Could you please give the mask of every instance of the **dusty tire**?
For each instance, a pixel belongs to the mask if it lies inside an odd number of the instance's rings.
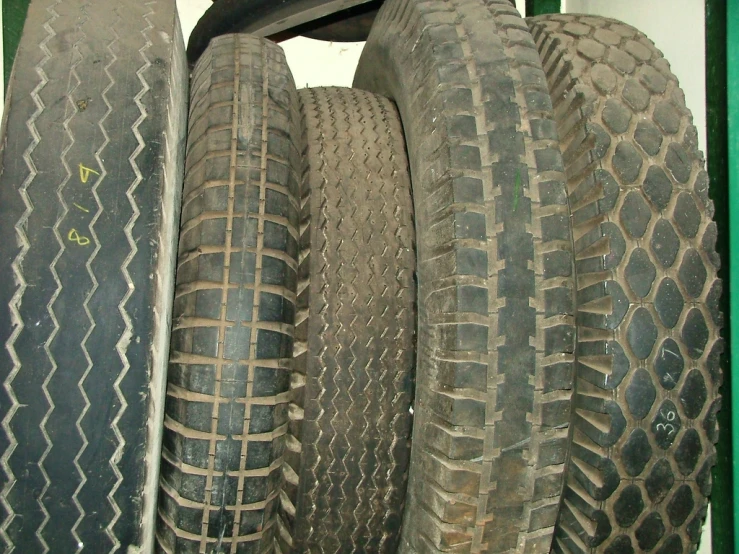
[[[391,97],[397,102],[407,138],[413,185],[418,255],[418,360],[408,504],[404,516],[401,551],[433,552],[455,550],[474,552],[545,551],[549,548],[559,505],[567,447],[574,354],[574,287],[572,248],[562,162],[544,73],[526,24],[506,0],[458,0],[448,1],[388,0],[381,9],[358,66],[355,86]]]
[[[141,0],[123,6],[67,0],[38,0],[31,3],[11,79],[3,121],[0,186],[0,288],[0,458],[1,502],[0,549],[4,552],[106,552],[150,549],[153,543],[156,496],[177,225],[181,193],[186,113],[187,70],[174,0],[159,3],[156,10]]]
[[[282,497],[284,529],[282,552],[396,552],[405,498],[410,442],[415,335],[414,232],[409,170],[398,112],[388,99],[354,89],[320,88],[299,91],[304,133],[301,232],[297,327],[290,431],[285,452],[285,493]]]
[[[669,65],[647,36],[624,24],[606,18],[557,15],[529,19],[547,73],[564,155],[576,248],[578,345],[574,432],[564,503],[555,537],[556,552],[690,552],[699,541],[711,479],[721,376],[719,365],[721,315],[718,310],[722,283],[717,279],[716,226],[711,220],[714,209],[707,195],[708,180],[689,111]]]
[[[214,39],[193,73],[188,146],[164,432],[157,541],[159,552],[263,552],[272,547],[276,529],[276,512],[281,482],[281,462],[288,417],[287,409],[295,315],[298,233],[299,118],[296,89],[281,49],[273,43],[246,35],[227,35]]]

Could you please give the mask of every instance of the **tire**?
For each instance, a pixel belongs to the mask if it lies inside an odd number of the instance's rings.
[[[576,248],[578,356],[573,443],[562,512],[557,526],[555,552],[692,552],[699,540],[710,489],[721,375],[718,358],[721,352],[719,300],[722,286],[716,275],[719,259],[715,251],[716,232],[703,158],[697,147],[697,134],[682,93],[667,61],[644,34],[618,21],[597,17],[558,15],[533,18],[529,22],[547,73],[564,155]]]
[[[401,124],[395,107],[385,98],[352,89],[322,88],[299,91],[305,138],[301,202],[302,206],[297,333],[290,430],[285,453],[285,493],[282,497],[282,517],[285,524],[281,552],[396,552],[405,496],[410,443],[415,335],[415,257],[410,178]]]
[[[190,36],[187,52],[189,62],[194,65],[205,50],[212,39],[223,34],[240,32],[253,34],[262,37],[277,35],[304,24],[359,5],[371,0],[282,0],[278,2],[271,0],[214,0],[213,4],[206,11],[198,21]]]
[[[245,35],[225,35],[214,40],[193,71],[188,146],[163,443],[158,529],[158,552],[263,552],[274,545],[277,502],[281,485],[281,465],[288,420],[287,414],[295,311],[298,243],[299,114],[295,86],[281,49],[273,43]]]
[[[162,0],[155,9],[143,1],[125,2],[125,6],[73,0],[36,0],[31,3],[11,79],[3,120],[0,186],[0,231],[5,239],[0,245],[0,454],[0,549],[4,552],[110,552],[150,550],[153,540],[166,367],[185,136],[187,75],[184,47],[174,1]]]
[[[559,506],[567,448],[574,355],[573,258],[561,157],[544,73],[527,26],[507,0],[388,0],[382,7],[359,63],[354,85],[396,100],[407,138],[413,188],[418,256],[418,349],[413,439],[408,494],[400,551],[538,552],[548,550]]]

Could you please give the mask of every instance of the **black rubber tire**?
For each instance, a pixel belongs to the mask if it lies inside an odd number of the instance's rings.
[[[405,497],[410,444],[415,334],[414,232],[409,170],[400,120],[395,107],[388,99],[355,89],[323,88],[299,91],[306,149],[303,158],[301,241],[295,359],[290,429],[285,454],[285,493],[282,497],[282,552],[357,552],[394,553],[397,547]]]
[[[523,20],[507,0],[388,0],[382,7],[358,65],[355,86],[391,97],[398,103],[407,139],[412,176],[418,251],[418,360],[408,504],[405,512],[400,551],[539,552],[549,548],[560,501],[567,448],[574,355],[573,259],[562,161],[544,75],[534,43]]]
[[[216,0],[199,19],[190,36],[188,43],[187,54],[190,64],[195,64],[213,38],[228,33],[248,33],[263,37],[277,35],[304,24],[371,1],[366,0]]]
[[[548,77],[564,154],[576,248],[578,355],[573,444],[563,507],[557,527],[554,551],[567,553],[692,552],[699,540],[710,488],[721,377],[719,358],[721,351],[719,302],[722,284],[717,278],[716,231],[702,156],[697,147],[697,134],[678,83],[661,53],[643,33],[614,19],[556,14],[529,19]]]
[[[142,0],[116,4],[70,0],[35,0],[31,3],[10,82],[3,120],[0,184],[0,313],[0,482],[0,551],[8,553],[145,551],[153,546],[157,484],[175,254],[181,190],[186,120],[187,67],[174,0],[160,1],[155,9]]]
[[[226,35],[214,39],[193,73],[186,171],[164,432],[158,529],[158,552],[175,553],[263,552],[273,547],[276,528],[276,512],[281,482],[281,465],[285,439],[294,331],[298,243],[300,140],[297,92],[281,48],[268,41],[245,35]]]
[[[375,0],[369,3],[360,5],[356,7],[307,24],[292,30],[295,34],[318,40],[330,42],[359,42],[366,41],[382,1]]]

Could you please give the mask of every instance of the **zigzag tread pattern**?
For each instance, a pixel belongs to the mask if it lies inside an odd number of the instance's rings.
[[[3,385],[11,403],[2,420],[2,426],[9,442],[0,460],[5,475],[1,499],[5,514],[0,530],[5,546],[5,551],[13,552],[16,546],[8,531],[10,526],[18,515],[9,496],[16,482],[16,478],[10,463],[10,459],[19,444],[12,427],[13,419],[19,408],[20,404],[13,389],[13,384],[22,366],[16,347],[16,343],[25,326],[20,307],[28,283],[23,271],[24,261],[31,247],[26,230],[28,220],[34,208],[27,193],[28,187],[33,183],[38,172],[32,156],[41,139],[35,123],[45,107],[38,94],[49,81],[44,68],[52,57],[47,45],[56,34],[52,24],[60,15],[53,9],[59,4],[60,0],[46,9],[47,19],[43,26],[46,35],[39,44],[39,48],[43,53],[43,57],[34,68],[38,76],[38,83],[30,93],[36,108],[26,123],[26,127],[31,138],[30,143],[23,153],[23,160],[28,170],[28,174],[19,188],[19,195],[22,199],[24,209],[14,228],[20,249],[12,264],[12,273],[17,287],[9,303],[10,321],[13,329],[5,344],[13,365],[12,369],[4,380]],[[41,504],[44,518],[40,524],[42,528],[48,516]],[[39,543],[45,552],[49,549],[42,539]],[[7,122],[3,129],[7,132]],[[48,447],[42,456],[48,453]],[[48,484],[48,476],[44,481]],[[12,89],[7,94],[12,95]]]
[[[69,209],[63,193],[65,187],[72,178],[73,173],[67,156],[74,146],[75,138],[70,128],[70,124],[77,112],[76,106],[72,105],[67,108],[67,115],[63,124],[66,134],[67,144],[61,153],[61,161],[66,174],[55,192],[61,207],[57,220],[54,224],[53,230],[59,249],[51,263],[50,268],[56,287],[47,306],[47,311],[53,324],[53,329],[43,346],[49,362],[50,368],[42,385],[42,390],[48,404],[48,409],[43,418],[40,425],[46,444],[46,448],[40,458],[38,463],[45,482],[39,497],[39,504],[44,515],[44,519],[36,531],[36,537],[43,547],[44,554],[49,551],[49,546],[44,537],[44,529],[49,522],[50,516],[44,505],[44,501],[51,482],[48,473],[44,467],[46,459],[52,449],[53,443],[46,427],[55,407],[54,397],[50,393],[49,386],[58,368],[57,362],[50,347],[60,329],[61,325],[54,311],[54,303],[62,292],[63,286],[56,268],[58,262],[66,251],[66,244],[60,231],[60,227],[68,213]],[[74,94],[81,81],[76,69],[83,59],[79,49],[86,37],[83,30],[84,22],[88,19],[82,6],[83,17],[78,25],[78,38],[72,48],[73,52],[73,60],[69,72],[69,83],[66,101],[71,104],[71,98]],[[73,527],[72,532],[75,539],[80,540]],[[77,502],[74,496],[72,502]]]
[[[131,491],[141,491],[147,470],[123,450],[125,442],[143,443],[136,437],[145,421],[140,405],[132,415],[126,408],[132,397],[142,406],[140,391],[148,390],[147,358],[125,351],[130,340],[146,344],[150,319],[140,315],[130,321],[128,338],[117,351],[135,371],[135,378],[116,373],[116,350],[107,338],[116,334],[118,320],[110,314],[118,304],[117,291],[125,287],[137,302],[124,309],[146,314],[140,300],[151,301],[147,282],[133,281],[133,275],[150,273],[153,257],[128,255],[129,282],[110,274],[110,267],[120,267],[132,243],[116,244],[118,230],[108,217],[121,191],[102,183],[108,173],[104,160],[115,166],[105,149],[111,141],[102,124],[115,111],[117,126],[126,125],[132,98],[115,90],[116,110],[108,94],[114,86],[110,70],[116,59],[108,29],[101,31],[100,14],[112,22],[115,10],[88,2],[39,1],[31,6],[12,80],[4,132],[12,132],[20,144],[27,129],[31,144],[20,157],[27,171],[19,180],[19,163],[9,163],[15,144],[4,152],[3,182],[3,220],[14,218],[20,248],[2,247],[14,251],[13,277],[0,268],[8,287],[13,286],[13,298],[3,307],[2,332],[12,331],[5,346],[13,361],[10,375],[3,375],[4,389],[12,401],[3,405],[3,521],[0,527],[6,552],[92,549],[100,553],[140,544],[141,515]],[[161,138],[149,116],[146,130],[138,134],[142,152],[146,146],[153,156],[139,172],[139,183],[146,181],[145,193],[129,190],[130,203],[156,204],[159,190],[157,149],[149,137]],[[141,242],[158,255],[156,237],[149,237],[133,224],[127,229],[137,251]],[[127,134],[117,131],[113,140],[119,151],[127,151]],[[160,2],[157,16],[166,20],[167,5],[174,23],[174,3]],[[91,79],[90,71],[103,68],[110,79]],[[132,33],[142,30],[130,13],[126,24]],[[145,92],[139,99],[146,110],[156,108]],[[155,216],[147,219],[145,232],[159,229]],[[39,78],[25,100],[24,90],[32,75]],[[93,228],[101,217],[108,219],[105,234]],[[95,452],[87,448],[91,433],[99,438]],[[125,86],[128,76],[115,75],[117,87]],[[125,170],[114,176],[128,187]],[[22,133],[18,120],[31,114]],[[24,429],[23,441],[16,439],[18,426]],[[21,195],[22,210],[10,192]],[[113,496],[123,490],[125,504]],[[125,473],[117,465],[122,456],[130,456],[122,463]],[[21,493],[31,489],[40,491],[35,496]],[[93,421],[87,416],[92,409],[98,413]],[[62,32],[69,43],[56,39]],[[108,419],[98,414],[117,413]],[[126,522],[117,525],[124,511]],[[96,478],[88,479],[93,466]],[[43,183],[34,177],[45,174]]]
[[[415,310],[413,210],[410,189],[410,178],[399,115],[390,100],[362,91],[338,88],[318,88],[299,91],[305,145],[301,197],[302,205],[299,332],[295,352],[294,405],[285,461],[285,489],[280,514],[285,531],[281,551],[335,552],[347,548],[353,551],[396,552],[404,503],[410,436]]]
[[[535,552],[549,548],[562,492],[564,462],[567,456],[570,401],[574,368],[574,289],[572,249],[562,163],[545,76],[527,26],[508,1],[400,2],[385,2],[363,54],[354,85],[388,95],[398,102],[409,145],[417,222],[419,300],[418,361],[412,461],[401,551]]]
[[[78,544],[83,543],[78,530],[86,512],[79,501],[79,495],[87,483],[87,476],[81,464],[81,460],[89,443],[82,424],[92,404],[85,390],[84,384],[87,377],[94,367],[88,343],[96,326],[95,316],[90,308],[90,303],[99,287],[99,283],[93,268],[93,264],[101,249],[101,243],[95,229],[95,225],[102,213],[103,207],[98,191],[107,174],[101,155],[104,150],[111,141],[105,129],[105,123],[113,110],[107,95],[113,86],[114,80],[110,72],[117,59],[113,46],[119,39],[115,24],[111,29],[112,37],[106,48],[107,53],[111,56],[104,69],[108,82],[101,94],[102,99],[106,109],[98,124],[103,140],[95,155],[101,175],[91,188],[91,193],[95,201],[96,209],[90,223],[90,236],[94,246],[85,265],[91,284],[83,303],[83,307],[89,326],[81,342],[81,347],[85,360],[85,370],[81,376],[77,386],[83,401],[84,405],[75,423],[75,427],[81,438],[81,445],[74,459],[74,466],[79,478],[79,483],[73,493],[72,500],[78,511],[78,517],[72,529],[72,534]]]
[[[572,456],[568,466],[565,500],[556,529],[554,551],[572,553],[643,551],[689,552],[696,549],[706,511],[717,434],[716,413],[720,406],[721,284],[717,277],[716,233],[703,158],[697,147],[697,134],[677,81],[663,55],[643,33],[614,19],[584,16],[558,15],[533,18],[529,21],[547,76],[562,143],[575,238],[579,342]]]

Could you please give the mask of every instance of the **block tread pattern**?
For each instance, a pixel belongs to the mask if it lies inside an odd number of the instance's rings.
[[[721,284],[717,278],[716,233],[703,158],[697,147],[697,134],[678,83],[664,57],[644,34],[616,20],[589,16],[557,15],[529,19],[547,74],[562,144],[576,245],[578,356],[573,443],[562,512],[556,529],[555,552],[691,552],[696,549],[706,511],[717,433],[716,414],[719,408],[721,315],[718,311]]]
[[[187,157],[164,429],[157,541],[159,553],[247,553],[272,551],[286,430],[295,311],[298,239],[300,140],[297,93],[282,50],[274,43],[246,35],[227,35],[214,39],[193,72]]]
[[[166,359],[185,135],[187,76],[183,42],[173,0],[132,1],[123,6],[76,0],[38,0],[31,3],[6,98],[0,159],[0,230],[5,238],[0,248],[0,550],[5,553],[86,552],[101,553],[151,549]]]
[[[388,99],[357,89],[318,88],[299,91],[304,137],[298,314],[290,430],[285,456],[285,487],[281,513],[284,521],[283,552],[396,552],[405,498],[410,445],[416,310],[414,231],[409,169],[398,111]]]
[[[413,184],[418,255],[419,311],[417,378],[409,489],[400,552],[541,552],[549,549],[560,500],[567,449],[574,364],[574,284],[572,246],[562,162],[544,73],[527,25],[507,0],[387,1],[381,8],[359,64],[354,85],[392,98],[397,102],[406,133]]]

